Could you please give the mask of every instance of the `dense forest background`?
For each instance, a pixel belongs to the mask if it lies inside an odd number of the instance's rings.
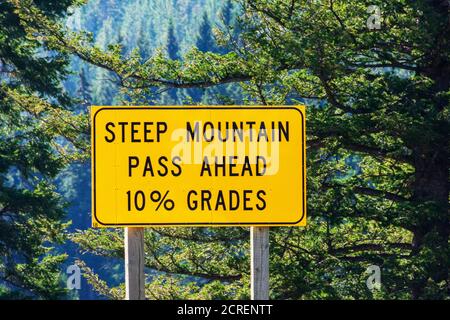
[[[0,2],[0,272],[0,298],[58,299],[123,299],[123,229],[91,229],[89,105],[226,104],[282,105],[303,103],[307,105],[307,228],[270,228],[270,299],[448,299],[450,295],[449,205],[450,67],[450,5],[447,1],[359,0],[334,1],[258,0],[138,0],[93,0],[84,5],[74,0],[6,0]],[[145,228],[146,297],[150,299],[249,299],[249,228]],[[81,267],[83,278],[80,290],[66,290],[66,267],[73,264]],[[381,282],[368,284],[368,269],[381,271]]]

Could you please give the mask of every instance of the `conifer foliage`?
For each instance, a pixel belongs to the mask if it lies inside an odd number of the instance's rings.
[[[61,81],[67,74],[68,55],[57,52],[49,52],[43,43],[29,34],[28,30],[22,25],[13,3],[2,1],[0,5],[0,298],[39,298],[55,299],[65,296],[65,287],[62,283],[61,271],[65,255],[57,252],[53,247],[64,242],[66,224],[62,223],[64,216],[64,202],[56,192],[52,180],[64,166],[69,156],[65,149],[71,143],[67,139],[64,147],[55,141],[64,134],[80,147],[85,144],[75,136],[84,130],[75,119],[71,119],[70,109],[73,102],[63,91]],[[49,21],[61,20],[72,0],[53,1],[35,1],[35,4]]]

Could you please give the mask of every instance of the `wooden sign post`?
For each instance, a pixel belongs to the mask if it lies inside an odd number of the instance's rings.
[[[269,227],[251,227],[251,300],[269,300]]]
[[[125,234],[124,238],[125,242],[125,273],[126,295],[125,300],[145,300],[145,285],[144,262],[144,228],[140,227],[127,227],[125,230]]]

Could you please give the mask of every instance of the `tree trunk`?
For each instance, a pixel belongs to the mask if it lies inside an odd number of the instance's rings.
[[[429,277],[435,281],[449,280],[449,271],[448,242],[450,230],[448,197],[449,195],[449,177],[448,154],[447,150],[448,146],[448,139],[440,150],[433,150],[433,152],[422,154],[416,156],[416,167],[413,199],[419,205],[423,205],[427,203],[419,212],[414,212],[417,216],[413,218],[416,223],[412,244],[412,252],[413,256],[418,257],[426,247],[430,248],[434,254],[433,260],[428,256],[422,258],[426,259],[420,263],[425,267],[425,272],[420,271],[414,277],[412,288],[412,295],[413,299],[418,299],[422,297],[424,288]]]
[[[430,134],[424,132],[424,136],[414,149],[415,180],[413,187],[413,201],[418,205],[422,206],[419,212],[413,212],[416,216],[412,218],[415,223],[412,245],[412,252],[413,258],[423,259],[419,262],[423,269],[414,274],[411,290],[413,299],[419,299],[424,297],[424,290],[428,280],[438,281],[447,281],[447,289],[450,283],[449,275],[450,261],[448,244],[450,231],[449,198],[450,187],[449,180],[449,150],[450,124],[447,118],[440,119],[432,115],[432,119],[426,119]],[[450,65],[448,61],[441,61],[429,76],[434,79],[435,106],[438,113],[449,105],[449,99],[441,94],[450,90]],[[427,247],[433,256],[424,253]]]

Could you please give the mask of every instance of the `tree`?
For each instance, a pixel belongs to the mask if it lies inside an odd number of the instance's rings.
[[[231,0],[226,0],[221,10],[221,14],[222,22],[224,25],[225,26],[229,26],[232,24],[233,16],[233,4]]]
[[[197,48],[201,51],[204,52],[208,52],[208,51],[212,52],[216,51],[216,45],[210,21],[207,13],[206,10],[203,14],[200,26],[199,25],[198,37],[196,43]]]
[[[196,47],[202,52],[214,52],[218,51],[215,41],[210,21],[206,10],[203,14],[200,26],[199,27],[198,36],[196,42]],[[204,100],[205,90],[196,88],[192,88],[188,89],[188,94],[192,97],[193,101],[200,102]]]
[[[173,22],[174,21],[170,20],[167,32],[166,49],[167,49],[168,57],[173,60],[177,60],[180,59],[179,52],[180,50],[177,39],[175,35],[174,27]]]
[[[82,103],[81,103],[84,108],[85,109],[92,104],[92,92],[91,87],[88,81],[84,66],[83,68],[82,66],[79,76],[80,77],[79,82],[79,87],[77,91],[77,96],[81,98],[82,99]]]
[[[166,47],[167,53],[169,58],[173,60],[179,60],[180,58],[179,52],[180,50],[177,39],[175,35],[174,25],[172,20],[170,20],[169,23],[167,33]],[[168,98],[169,96],[169,101],[164,101],[164,95],[162,98],[166,105],[167,104],[177,104],[178,100],[177,90],[175,89],[169,89],[167,93]]]
[[[150,57],[150,52],[151,46],[148,38],[146,33],[145,32],[141,32],[138,39],[137,46],[139,50],[139,53],[143,60],[145,60]]]
[[[68,55],[58,52],[49,52],[47,47],[33,37],[21,23],[12,1],[1,1],[0,7],[0,202],[0,298],[40,298],[55,299],[65,296],[65,289],[61,282],[61,265],[66,256],[57,252],[53,247],[64,242],[67,223],[63,223],[65,203],[56,192],[52,180],[64,166],[66,156],[58,155],[57,150],[64,152],[64,146],[57,147],[56,140],[63,132],[76,143],[77,138],[69,128],[60,125],[61,119],[71,126],[75,123],[68,116],[72,101],[62,90],[60,82],[67,74]],[[61,20],[72,1],[67,0],[55,2],[35,1],[45,18],[54,21]]]
[[[449,3],[440,1],[421,0],[413,2],[349,1],[345,3],[330,1],[298,2],[288,0],[262,1],[242,1],[244,13],[241,17],[241,38],[232,51],[224,55],[192,49],[180,64],[156,55],[143,65],[132,59],[122,60],[115,50],[100,52],[94,47],[81,46],[77,36],[65,43],[56,39],[54,45],[64,47],[88,61],[116,73],[122,86],[128,90],[140,92],[156,88],[205,88],[227,83],[240,83],[250,103],[264,104],[303,103],[308,104],[308,227],[302,230],[291,228],[274,228],[271,232],[272,298],[390,298],[436,299],[449,297],[449,152],[450,46]],[[168,274],[173,281],[159,282],[165,295],[192,296],[216,286],[225,297],[233,297],[237,287],[245,289],[248,256],[234,247],[245,248],[246,230],[185,229],[170,231],[156,229],[147,231],[148,267]],[[82,247],[107,255],[117,255],[118,243],[105,243],[104,238],[120,236],[117,232],[89,231],[89,236],[81,234],[75,236]],[[383,274],[381,291],[370,291],[365,284],[367,265],[379,265]],[[368,26],[368,5],[378,5],[382,14],[381,29]],[[59,34],[50,25],[43,25],[49,37]],[[195,277],[190,286],[184,285],[190,277]]]

